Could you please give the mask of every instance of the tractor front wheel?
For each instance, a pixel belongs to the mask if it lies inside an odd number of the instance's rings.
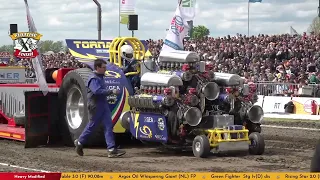
[[[209,156],[210,152],[210,146],[209,139],[204,135],[199,135],[194,138],[192,146],[193,153],[195,157],[205,158]]]
[[[249,136],[249,139],[251,142],[249,149],[249,153],[253,155],[262,155],[264,153],[265,147],[265,142],[263,137],[260,133],[256,132],[252,132]]]

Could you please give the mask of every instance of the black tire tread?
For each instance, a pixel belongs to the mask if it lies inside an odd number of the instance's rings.
[[[210,153],[210,145],[208,137],[204,135],[199,135],[195,137],[193,141],[192,146],[193,153],[195,157],[204,158],[208,157]],[[196,142],[200,142],[201,146],[201,149],[199,153],[195,150],[195,144]]]
[[[88,68],[80,68],[68,72],[65,76],[64,80],[62,84],[59,92],[62,97],[61,97],[63,100],[67,93],[67,89],[68,89],[74,85],[76,85],[80,88],[82,92],[84,97],[85,109],[87,108],[86,104],[87,100],[87,96],[86,83],[90,76],[92,72],[92,70]],[[65,108],[64,108],[61,113],[62,113],[63,122],[65,127],[64,134],[69,136],[68,137],[65,141],[66,145],[74,146],[74,140],[78,138],[79,132],[74,136],[70,131],[68,127],[67,122],[65,118]],[[89,138],[87,146],[91,146],[102,143],[103,135],[103,130],[101,126],[100,128]],[[72,78],[77,76],[81,78],[83,82],[79,82],[79,80]],[[87,115],[83,121],[84,121],[88,123]],[[65,105],[62,105],[62,107],[65,107]]]
[[[253,139],[258,143],[257,145],[258,147],[254,149],[249,148],[249,153],[253,155],[262,155],[264,153],[265,149],[265,141],[263,137],[260,133],[256,132],[252,132],[249,136],[250,141],[252,139]]]

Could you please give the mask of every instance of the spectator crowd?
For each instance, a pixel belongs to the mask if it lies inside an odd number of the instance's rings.
[[[200,54],[202,59],[213,62],[215,71],[220,72],[235,73],[246,78],[246,82],[290,83],[299,84],[319,84],[320,76],[320,35],[316,35],[312,34],[308,35],[305,33],[302,35],[291,35],[287,34],[277,35],[267,35],[261,34],[257,36],[249,36],[238,34],[232,37],[230,35],[223,37],[206,37],[200,40],[186,39],[184,41],[185,50],[194,51]],[[77,62],[73,56],[68,53],[59,53],[42,56],[42,63],[45,68],[74,67],[74,68],[83,67],[81,63]],[[148,47],[154,59],[158,57],[163,44],[163,40],[155,40],[149,39],[147,42]],[[30,60],[24,59],[18,62],[18,65],[24,65],[27,69],[27,77],[34,78],[35,74]]]
[[[320,37],[313,34],[307,36],[305,32],[303,35],[291,35],[287,34],[279,35],[262,35],[247,37],[244,35],[239,34],[233,37],[229,36],[215,38],[209,37],[200,40],[185,40],[184,43],[185,50],[195,51],[200,54],[203,59],[214,63],[216,72],[236,73],[246,78],[246,81],[259,82],[276,82],[299,83],[307,84],[312,83],[318,83],[320,78]],[[164,40],[153,40],[149,39],[148,44],[150,51],[155,59],[159,54]]]
[[[81,63],[75,60],[75,59],[69,52],[65,53],[63,52],[59,52],[61,53],[57,53],[48,55],[43,55],[41,56],[42,64],[44,69],[49,68],[60,68],[65,67],[78,68],[83,67],[85,66]],[[26,77],[29,78],[35,78],[35,74],[34,70],[32,66],[32,63],[30,59],[22,59],[15,64],[13,65],[20,66],[25,66],[26,68]]]

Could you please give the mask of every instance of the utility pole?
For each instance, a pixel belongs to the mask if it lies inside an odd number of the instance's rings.
[[[100,2],[99,4],[98,0],[93,0],[97,6],[97,22],[98,36],[98,40],[101,40],[101,36],[102,22],[102,18],[101,11],[102,13]]]
[[[319,0],[318,11],[318,16],[320,19],[320,0]]]

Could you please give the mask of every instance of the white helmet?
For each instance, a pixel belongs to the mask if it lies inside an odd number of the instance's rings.
[[[120,49],[121,57],[127,60],[132,60],[133,58],[133,52],[134,54],[133,48],[129,45],[123,45]]]

